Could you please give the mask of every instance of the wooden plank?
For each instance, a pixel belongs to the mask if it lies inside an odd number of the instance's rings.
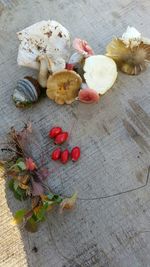
[[[53,19],[57,20],[69,29],[73,36],[78,36],[87,40],[97,53],[104,53],[106,45],[114,35],[121,35],[128,25],[133,25],[145,36],[150,36],[149,27],[145,27],[150,24],[150,2],[146,0],[142,1],[98,0],[78,0],[73,2],[68,0],[43,1],[33,0],[20,1],[0,0],[0,7],[0,103],[0,135],[2,139],[12,125],[20,128],[23,122],[30,118],[36,131],[37,140],[42,149],[50,145],[47,137],[47,133],[50,127],[55,124],[62,125],[67,131],[75,124],[69,146],[80,145],[82,150],[82,158],[76,165],[71,163],[65,166],[60,166],[56,172],[52,173],[48,182],[56,192],[61,192],[68,194],[78,190],[79,197],[84,199],[108,195],[127,190],[144,185],[147,176],[150,154],[150,104],[149,69],[138,77],[132,77],[119,73],[118,80],[112,89],[95,105],[87,105],[76,103],[71,106],[59,107],[47,99],[43,100],[36,105],[26,110],[15,109],[11,96],[16,85],[17,80],[27,74],[37,75],[28,69],[18,67],[16,62],[18,45],[15,33],[23,28],[43,19]],[[150,234],[149,185],[138,190],[115,197],[98,200],[78,200],[76,209],[72,212],[61,215],[57,212],[50,213],[46,222],[41,225],[38,233],[30,234],[10,224],[12,213],[23,205],[14,200],[11,194],[5,187],[5,183],[2,179],[0,190],[1,207],[0,244],[0,267],[26,266],[59,267],[145,267],[150,266]],[[37,156],[37,160],[40,160],[40,153],[35,146],[33,151]],[[48,163],[49,169],[53,168],[52,163]],[[39,249],[36,253],[34,249],[35,245]]]

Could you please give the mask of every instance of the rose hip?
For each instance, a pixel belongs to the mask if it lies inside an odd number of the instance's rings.
[[[52,153],[51,158],[54,160],[58,160],[60,158],[61,154],[61,149],[60,148],[56,148]]]
[[[77,161],[79,159],[80,155],[80,148],[78,147],[74,147],[71,152],[71,157],[72,161]]]
[[[59,145],[63,143],[67,140],[68,136],[68,133],[67,132],[63,132],[59,134],[58,134],[55,139],[55,144],[59,144]]]
[[[66,65],[66,69],[69,70],[73,70],[74,66],[74,64],[71,64],[67,63]]]
[[[61,162],[64,164],[68,162],[69,156],[69,151],[70,150],[66,149],[61,153]]]
[[[52,138],[56,137],[56,136],[62,132],[62,128],[60,127],[54,127],[50,130],[49,135],[49,137]]]

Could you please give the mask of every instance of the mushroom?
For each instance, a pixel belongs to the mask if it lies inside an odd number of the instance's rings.
[[[35,24],[17,33],[18,38],[21,42],[19,48],[17,61],[19,65],[28,67],[39,70],[40,68],[40,64],[41,60],[36,60],[41,58],[39,57],[46,55],[49,60],[50,58],[51,64],[51,71],[53,72],[65,69],[66,63],[68,60],[70,55],[71,41],[70,35],[67,29],[65,28],[59,23],[56,21],[47,20],[49,21],[42,21]],[[46,76],[46,71],[44,75]]]
[[[115,38],[110,42],[106,48],[106,55],[114,59],[118,67],[121,71],[130,75],[136,75],[140,73],[142,71],[146,69],[146,66],[147,62],[150,62],[150,39],[142,37],[140,33],[133,27],[128,27],[126,31],[122,36],[121,38]]]
[[[81,89],[79,92],[78,96],[78,100],[82,102],[87,104],[96,103],[98,102],[100,97],[98,93],[94,90],[89,88],[84,88],[86,89]]]
[[[106,56],[102,55],[96,55],[88,57],[85,61],[84,70],[85,72],[84,77],[88,87],[91,89],[95,90],[98,94],[103,95],[108,90],[112,87],[117,77],[117,67],[115,61],[110,58]]]
[[[47,89],[46,93],[49,98],[53,100],[58,104],[71,104],[74,100],[75,102],[77,95],[78,97],[78,92],[80,88],[82,81],[81,77],[74,71],[70,70],[61,70],[63,71],[55,72],[53,75],[49,76],[47,83]]]
[[[89,45],[87,42],[87,41],[77,38],[75,38],[73,42],[73,46],[75,50],[76,49],[78,52],[79,53],[85,56],[86,57],[93,55],[94,55],[94,51],[93,50]]]
[[[69,59],[69,61],[67,63],[67,69],[73,70],[73,69],[78,73],[79,73],[82,78],[83,76],[83,66],[86,58],[94,54],[94,52],[87,42],[84,40],[77,38],[76,37],[73,41],[73,48],[78,52],[73,53]]]

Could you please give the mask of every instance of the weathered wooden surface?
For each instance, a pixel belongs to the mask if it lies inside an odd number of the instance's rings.
[[[4,137],[11,126],[21,127],[23,121],[31,120],[38,133],[37,137],[43,150],[48,144],[47,133],[50,127],[55,124],[62,125],[65,129],[69,129],[77,119],[69,145],[80,145],[82,150],[82,159],[76,164],[69,163],[66,167],[60,165],[57,171],[50,176],[49,183],[56,191],[68,194],[76,190],[80,197],[87,198],[108,195],[140,186],[145,183],[150,157],[150,76],[149,70],[137,77],[130,77],[119,73],[117,82],[114,86],[101,100],[98,104],[89,106],[77,103],[71,106],[60,107],[46,99],[27,110],[16,109],[11,98],[17,80],[25,75],[31,73],[30,69],[19,68],[16,62],[18,43],[15,33],[20,30],[40,20],[52,18],[59,21],[72,32],[73,37],[78,36],[89,41],[96,53],[104,53],[104,48],[114,35],[120,35],[125,30],[127,25],[133,25],[146,36],[150,36],[149,23],[150,25],[150,0],[128,0],[124,1],[118,0],[80,0],[75,1],[65,0],[46,0],[42,1],[34,0],[0,0],[0,137]],[[129,193],[106,199],[91,201],[78,200],[76,209],[72,212],[61,215],[56,212],[49,214],[48,221],[41,225],[39,232],[35,234],[30,234],[11,225],[12,213],[23,205],[14,200],[10,192],[5,189],[5,183],[2,179],[0,190],[0,204],[1,208],[0,219],[0,267],[23,267],[27,266],[34,267],[112,267],[150,267],[150,188],[149,184],[145,188]],[[37,254],[32,250],[35,245],[38,249]],[[35,152],[40,158],[40,153],[35,147]],[[52,168],[51,162],[48,167]]]

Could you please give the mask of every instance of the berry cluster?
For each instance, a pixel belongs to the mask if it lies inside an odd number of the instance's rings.
[[[60,159],[60,160],[63,164],[67,163],[70,157],[71,157],[72,161],[74,161],[74,162],[78,160],[80,156],[80,148],[76,146],[75,148],[74,146],[70,153],[69,151],[66,147],[66,149],[62,151],[60,147],[56,148],[52,153],[51,158],[55,161]],[[68,138],[69,136],[68,132],[63,132],[61,127],[54,127],[50,130],[49,135],[49,137],[53,139],[55,144],[60,145],[64,143]]]

